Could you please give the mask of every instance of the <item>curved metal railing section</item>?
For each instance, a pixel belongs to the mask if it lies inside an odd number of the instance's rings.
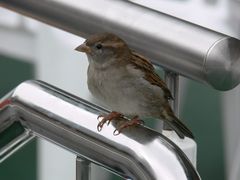
[[[133,3],[129,1],[119,0],[90,0],[73,1],[51,0],[0,0],[0,6],[2,6],[52,25],[83,37],[86,37],[91,34],[99,32],[113,32],[121,36],[129,43],[131,47],[147,56],[157,64],[177,73],[208,84],[219,90],[227,90],[232,88],[239,84],[240,80],[240,41],[234,38],[193,24],[151,9]]]
[[[29,140],[34,135],[41,137],[61,146],[77,155],[117,173],[126,178],[141,180],[158,180],[167,179],[190,180],[199,180],[200,178],[195,169],[181,150],[169,140],[159,133],[156,132],[142,126],[126,130],[117,136],[112,135],[116,124],[112,123],[100,132],[97,131],[96,127],[98,123],[97,116],[102,113],[106,112],[106,110],[45,83],[38,81],[28,81],[21,84],[14,90],[0,101],[0,135],[6,136],[11,133],[11,129],[15,129],[15,135],[11,135],[12,138],[7,141],[0,141],[0,157],[3,158],[8,155],[15,146]]]

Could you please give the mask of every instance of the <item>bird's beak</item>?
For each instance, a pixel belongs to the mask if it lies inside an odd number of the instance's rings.
[[[87,43],[84,43],[82,44],[76,48],[74,49],[81,52],[90,53],[91,53],[91,51],[90,47],[85,44]]]

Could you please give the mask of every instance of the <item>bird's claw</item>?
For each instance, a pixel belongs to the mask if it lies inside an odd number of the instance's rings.
[[[130,127],[140,125],[144,125],[144,121],[138,118],[138,116],[136,116],[133,118],[129,121],[128,121],[121,125],[117,128],[114,130],[113,135],[117,136],[118,135],[122,132],[122,130],[128,127]]]
[[[99,122],[97,126],[97,130],[100,132],[102,130],[103,126],[106,122],[107,121],[103,121],[103,120]]]
[[[120,134],[122,132],[117,129],[115,129],[113,133],[114,136],[116,136]]]
[[[107,115],[100,115],[97,117],[98,121],[101,117],[102,118],[100,122],[99,122],[97,126],[97,130],[100,132],[102,129],[105,123],[106,125],[106,122],[108,126],[112,120],[118,118],[122,117],[124,116],[120,113],[114,111],[112,112]]]

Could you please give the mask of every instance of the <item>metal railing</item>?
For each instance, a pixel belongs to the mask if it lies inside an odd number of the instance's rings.
[[[178,78],[178,74],[197,80],[220,90],[228,90],[239,84],[240,80],[240,41],[234,38],[199,26],[136,4],[130,1],[118,0],[88,0],[74,1],[52,0],[0,0],[0,6],[13,10],[83,37],[87,37],[92,34],[105,31],[115,33],[125,39],[132,48],[149,57],[155,64],[163,66],[170,73],[166,77],[167,81],[176,97],[178,96]],[[73,97],[43,83],[31,82],[20,85],[13,94],[4,99],[6,107],[0,111],[4,121],[0,121],[0,130],[5,132],[5,127],[10,127],[9,122],[20,122],[28,130],[21,136],[16,135],[18,140],[4,147],[2,157],[3,158],[26,140],[31,140],[33,132],[67,148],[79,155],[83,155],[86,159],[102,165],[116,172],[125,177],[130,177],[134,179],[166,179],[168,173],[177,179],[199,179],[197,173],[179,149],[160,134],[141,127],[135,131],[126,133],[113,140],[111,133],[111,127],[100,134],[95,132],[96,120],[96,115],[105,110],[78,98]],[[43,106],[35,99],[30,101],[24,98],[27,94],[21,94],[18,90],[27,87],[37,89],[41,96],[47,95],[45,100],[51,101],[53,97],[57,99],[53,102],[60,106],[58,110],[49,105]],[[80,172],[89,167],[87,161],[77,159],[77,167]],[[133,143],[139,148],[137,152],[130,147],[125,147],[124,140]],[[165,167],[164,161],[171,161],[178,171],[174,171],[169,167]],[[88,125],[83,121],[78,122],[79,118],[76,113],[83,115],[83,119],[88,118]],[[98,147],[92,148],[93,139],[99,141]],[[62,109],[67,108],[72,114],[61,114]],[[177,98],[173,106],[177,112],[178,103]],[[153,157],[154,153],[152,150],[156,151],[159,157]],[[89,174],[85,173],[83,178],[89,178]],[[102,155],[96,157],[96,151]],[[6,104],[8,98],[13,100]],[[168,150],[161,155],[164,148]],[[119,146],[124,149],[119,152]],[[140,158],[141,152],[145,155]],[[107,157],[108,161],[101,160]],[[60,131],[65,133],[60,135]],[[100,139],[98,135],[105,140]],[[154,162],[149,160],[153,158]],[[76,104],[82,107],[75,106]]]
[[[16,132],[16,128],[20,129],[18,134],[8,141],[0,144],[0,158],[3,159],[8,156],[23,144],[34,136],[43,138],[63,147],[68,150],[74,153],[79,157],[83,158],[83,160],[77,159],[77,180],[86,180],[90,179],[88,172],[89,166],[88,161],[95,163],[117,173],[124,178],[140,180],[158,180],[167,179],[190,180],[198,180],[200,177],[191,163],[185,155],[176,145],[159,133],[142,126],[126,130],[116,137],[112,133],[117,123],[111,123],[108,128],[104,128],[101,132],[97,131],[96,127],[98,123],[97,116],[102,113],[107,113],[104,109],[79,98],[69,94],[57,88],[40,81],[27,81],[18,86],[0,101],[0,135],[11,133],[10,129],[14,126]],[[83,173],[78,172],[83,171]]]
[[[227,90],[232,88],[239,84],[240,80],[240,41],[234,38],[193,24],[134,3],[130,1],[120,0],[83,0],[79,1],[47,0],[0,0],[0,6],[7,8],[31,17],[78,35],[85,37],[98,32],[112,32],[117,34],[124,38],[131,47],[141,53],[149,57],[155,63],[162,66],[167,69],[190,78],[209,84],[215,88],[221,90]]]

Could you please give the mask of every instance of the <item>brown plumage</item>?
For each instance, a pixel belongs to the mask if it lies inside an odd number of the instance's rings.
[[[122,39],[115,35],[110,33],[96,34],[88,38],[83,44],[76,48],[76,50],[86,53],[89,61],[88,74],[88,86],[91,93],[97,98],[108,106],[113,112],[103,118],[98,127],[100,130],[105,122],[121,116],[121,114],[128,116],[134,116],[134,118],[127,124],[117,129],[120,131],[126,127],[138,124],[142,121],[137,117],[152,117],[161,119],[168,123],[177,133],[179,137],[184,138],[185,135],[193,139],[193,134],[174,114],[169,104],[168,100],[173,98],[164,81],[157,75],[152,64],[143,56],[129,49],[128,45]]]
[[[130,57],[131,62],[137,69],[141,69],[144,73],[145,71],[145,76],[144,78],[149,82],[154,85],[159,86],[164,91],[164,95],[166,99],[173,99],[171,93],[167,87],[165,82],[159,77],[155,71],[154,67],[153,66],[150,61],[149,61],[144,57],[140,55],[133,51],[131,53],[131,59]]]

